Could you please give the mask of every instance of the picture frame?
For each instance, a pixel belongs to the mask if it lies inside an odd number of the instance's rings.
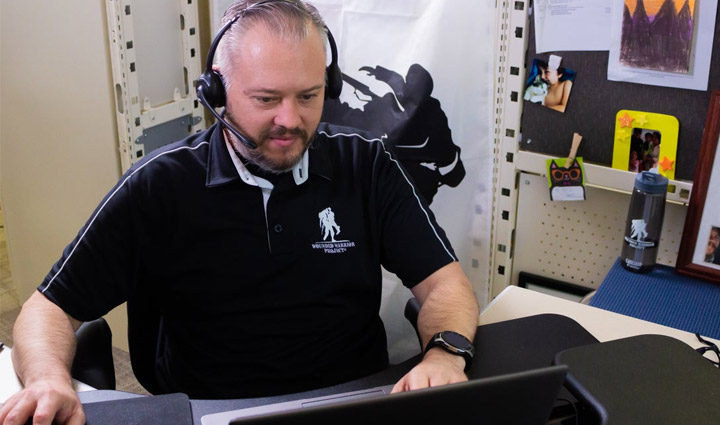
[[[677,272],[689,276],[707,280],[720,285],[720,225],[720,191],[716,189],[720,184],[720,153],[718,149],[718,142],[720,138],[720,91],[713,91],[708,110],[707,117],[693,182],[693,186],[685,222],[676,265]]]
[[[646,171],[655,168],[659,173],[671,180],[674,180],[679,128],[679,123],[676,117],[668,115],[649,112],[629,110],[621,110],[616,113],[612,164],[612,168],[635,172]],[[634,158],[639,162],[634,169],[628,164],[633,162],[632,153],[637,147],[639,151]],[[645,137],[654,135],[658,150],[653,150],[652,136],[649,140]],[[640,142],[640,146],[635,145]]]

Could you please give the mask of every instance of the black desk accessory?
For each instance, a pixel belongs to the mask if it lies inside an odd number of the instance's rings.
[[[641,335],[633,337],[569,349],[556,355],[556,363],[567,365],[570,369],[566,384],[577,397],[589,405],[594,414],[594,424],[647,424],[660,425],[693,424],[720,424],[720,371],[688,345],[671,337],[656,335]]]
[[[555,314],[542,314],[479,326],[474,339],[475,359],[467,377],[475,379],[509,373],[524,371],[548,366],[552,364],[557,353],[566,349],[599,342],[587,330],[571,318]]]
[[[83,407],[86,415],[86,425],[193,425],[193,419],[188,396],[180,393],[148,397],[137,397],[117,400],[88,403],[84,403]]]
[[[556,354],[569,348],[598,343],[597,339],[578,323],[569,317],[555,314],[541,314],[479,326],[474,339],[475,353],[475,360],[468,374],[469,379],[475,379],[502,374],[524,371],[544,367],[553,364]],[[570,417],[579,415],[584,416],[584,406],[563,386],[558,396],[558,401],[551,415],[551,419]]]
[[[81,400],[86,417],[86,425],[193,425],[193,419],[190,401],[186,394],[178,393],[148,397],[135,394],[111,390],[99,390],[78,393]],[[32,425],[33,421],[31,416],[24,425]],[[58,424],[54,420],[53,425]]]

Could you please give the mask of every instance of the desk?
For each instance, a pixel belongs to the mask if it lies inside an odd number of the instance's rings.
[[[629,317],[517,287],[512,286],[507,288],[481,312],[480,319],[481,325],[546,313],[561,314],[574,319],[600,341],[606,341],[644,334],[657,334],[670,336],[680,340],[695,348],[702,346],[693,334],[642,320]],[[194,422],[200,425],[200,417],[206,414],[277,402],[293,400],[356,390],[393,383],[417,363],[419,356],[377,374],[360,380],[304,393],[283,396],[240,400],[191,400]],[[11,350],[7,349],[0,353],[0,402],[22,388],[13,371],[9,354]],[[94,391],[79,394],[82,402],[106,400],[134,396],[130,394],[113,391]],[[712,341],[720,345],[718,340]]]
[[[682,341],[694,348],[698,348],[703,346],[692,333],[589,306],[521,288],[510,285],[481,312],[480,319],[480,325],[545,313],[560,314],[574,319],[601,342],[645,334],[656,334],[669,336]],[[720,345],[720,340],[707,338],[715,343]]]
[[[0,403],[4,403],[7,399],[22,388],[22,385],[14,370],[11,357],[11,348],[5,346],[0,352]],[[75,390],[79,392],[94,390],[96,389],[81,382],[73,380]]]
[[[618,259],[610,270],[591,301],[590,305],[625,315],[704,335],[715,338],[720,338],[720,300],[720,285],[678,274],[672,267],[658,265],[647,274],[636,274],[624,269]]]

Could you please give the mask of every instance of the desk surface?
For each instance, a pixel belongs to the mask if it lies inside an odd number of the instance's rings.
[[[704,345],[697,340],[694,334],[654,323],[570,301],[510,285],[481,312],[480,319],[480,325],[545,313],[560,314],[574,319],[601,342],[645,334],[656,334],[670,336],[686,343],[695,349]],[[720,344],[718,339],[706,338],[716,343]]]
[[[590,305],[621,314],[691,332],[696,332],[712,338],[720,338],[720,323],[717,319],[720,315],[720,285],[678,274],[674,268],[658,264],[650,273],[641,274],[633,273],[624,269],[619,260],[614,264],[595,294],[592,298]]]
[[[22,388],[22,385],[14,370],[11,358],[11,349],[8,347],[4,347],[0,352],[0,403],[2,403]],[[77,381],[73,381],[75,389],[79,392],[86,391],[95,390],[95,388]]]
[[[507,288],[481,312],[480,319],[481,325],[540,314],[551,313],[564,315],[575,320],[600,341],[606,341],[644,334],[657,334],[670,336],[680,340],[695,348],[702,346],[694,334],[592,307],[517,287],[512,286]],[[284,396],[282,400],[276,398],[241,400],[192,400],[195,423],[199,423],[199,417],[203,414],[246,407],[280,401],[318,396],[388,384],[400,378],[405,371],[412,367],[411,363],[417,359],[412,359],[374,377],[363,387],[358,387],[359,383],[348,383],[307,393]],[[0,402],[4,402],[10,396],[21,389],[21,385],[14,372],[10,356],[10,348],[0,351]],[[80,398],[85,401],[117,398],[125,393],[106,391],[98,391],[83,394]],[[77,383],[78,392],[93,389],[84,384]],[[712,340],[719,345],[719,340]]]

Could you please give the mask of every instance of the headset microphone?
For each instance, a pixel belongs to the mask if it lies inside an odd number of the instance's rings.
[[[233,126],[219,114],[216,111],[214,107],[212,107],[206,99],[202,85],[198,84],[197,93],[198,98],[201,103],[214,115],[216,119],[220,122],[236,137],[241,141],[241,143],[250,149],[257,149],[257,144],[250,140],[245,136],[243,135]]]

